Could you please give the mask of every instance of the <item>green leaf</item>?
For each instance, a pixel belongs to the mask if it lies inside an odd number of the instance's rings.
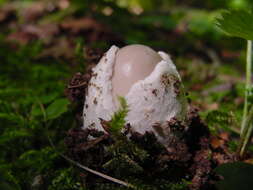
[[[239,190],[237,189],[243,190],[247,190],[252,189],[253,185],[253,182],[252,178],[253,174],[253,165],[241,162],[234,162],[236,163],[232,163],[224,164],[215,169],[216,172],[224,177],[224,180],[222,180],[216,183],[218,190]]]
[[[24,118],[22,116],[14,114],[15,113],[0,113],[0,120],[3,119],[14,122],[15,123],[19,123],[24,121]]]
[[[47,107],[46,111],[47,119],[48,120],[54,119],[58,117],[64,113],[67,112],[68,108],[69,102],[66,98],[61,98],[56,100],[51,104]]]
[[[23,129],[18,130],[8,131],[7,131],[2,134],[0,140],[0,145],[2,145],[8,142],[16,140],[22,138],[27,138],[31,136],[31,134],[27,131]]]
[[[226,11],[222,13],[221,18],[217,18],[217,26],[221,29],[226,33],[231,36],[235,37],[239,37],[248,40],[253,40],[253,24],[252,19],[253,21],[253,13],[240,10],[242,11],[237,11],[233,10],[235,11]]]
[[[47,104],[51,102],[56,99],[59,94],[59,93],[56,92],[48,95],[41,96],[40,95],[39,100],[42,102],[40,103]]]

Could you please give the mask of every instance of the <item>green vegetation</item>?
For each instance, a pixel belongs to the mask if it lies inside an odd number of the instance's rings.
[[[81,125],[75,117],[79,110],[66,98],[65,93],[68,83],[75,72],[83,72],[93,60],[87,52],[91,49],[98,49],[103,52],[113,44],[120,46],[131,43],[137,43],[149,45],[158,50],[162,50],[170,53],[181,74],[183,82],[192,106],[199,107],[201,116],[211,130],[212,134],[218,136],[222,131],[230,136],[229,148],[232,153],[240,148],[241,155],[247,151],[248,161],[252,164],[253,147],[249,144],[253,128],[252,122],[253,118],[251,76],[252,69],[251,64],[253,32],[252,10],[253,4],[251,0],[208,0],[204,1],[196,0],[189,1],[161,0],[96,0],[88,1],[76,0],[70,1],[66,0],[52,1],[41,0],[37,1],[28,0],[20,1],[0,0],[0,150],[0,189],[11,190],[22,189],[65,189],[82,190],[87,189],[84,185],[81,174],[86,175],[85,171],[72,165],[59,154],[66,153],[64,139],[68,130]],[[117,132],[125,122],[124,118],[127,112],[126,102],[122,99],[122,108],[114,116],[111,122],[112,130]],[[186,181],[176,184],[161,184],[165,188],[178,190],[185,189]],[[228,34],[237,38],[231,38],[227,36],[214,24],[217,17],[221,28]],[[248,39],[248,54],[245,53],[245,41],[239,38]],[[57,152],[49,142],[48,136],[57,147]],[[235,9],[236,11],[223,12],[223,9]],[[246,76],[244,70],[245,60],[247,61]],[[225,185],[229,184],[234,179],[228,179]],[[124,187],[115,186],[115,189],[124,189]],[[246,78],[246,91],[245,89],[244,78]],[[223,171],[230,173],[226,167]],[[238,180],[238,183],[247,183]],[[144,185],[143,189],[149,189]],[[240,122],[243,121],[241,129]]]
[[[243,156],[246,147],[249,142],[252,135],[253,126],[252,123],[253,115],[252,117],[253,107],[250,112],[248,111],[251,106],[252,108],[252,103],[250,101],[252,94],[252,81],[251,83],[252,77],[252,53],[253,55],[252,49],[253,31],[252,33],[253,27],[253,23],[252,25],[251,19],[253,18],[253,14],[251,12],[241,11],[233,11],[231,12],[226,12],[222,14],[222,18],[218,20],[218,26],[222,29],[229,35],[243,38],[243,39],[247,40],[247,42],[246,75],[245,96],[243,114],[241,125],[241,130],[240,134],[241,138],[241,144],[238,151],[241,157],[242,156]]]
[[[128,112],[128,108],[126,100],[125,101],[124,97],[118,97],[120,103],[120,107],[118,111],[113,115],[111,120],[109,124],[110,128],[109,127],[109,131],[113,133],[117,133],[124,127],[125,123],[125,117],[126,117]]]

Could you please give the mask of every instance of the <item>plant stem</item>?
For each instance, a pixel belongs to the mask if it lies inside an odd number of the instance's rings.
[[[252,42],[253,41],[249,40],[247,42],[247,51],[246,70],[246,76],[245,95],[244,105],[243,116],[241,126],[241,134],[240,132],[241,140],[240,145],[238,151],[240,157],[242,157],[244,154],[246,147],[247,146],[252,135],[253,127],[253,107],[251,107],[250,111],[248,111],[249,107],[249,97],[251,94],[251,82],[252,58]]]
[[[252,135],[253,127],[253,106],[252,106],[248,114],[245,124],[246,127],[247,125],[247,130],[245,130],[245,132],[242,137],[241,140],[239,149],[239,153],[240,157],[242,157],[244,153],[245,149],[249,142]]]
[[[246,78],[245,93],[244,108],[243,112],[243,116],[241,126],[241,136],[242,138],[244,133],[245,135],[246,125],[246,120],[248,113],[248,99],[251,92],[250,93],[251,85],[251,79],[252,61],[252,42],[253,41],[249,40],[247,42],[247,52],[246,69]]]

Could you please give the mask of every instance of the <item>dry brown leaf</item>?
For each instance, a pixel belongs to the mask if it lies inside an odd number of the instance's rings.
[[[219,134],[219,137],[223,140],[227,142],[228,140],[229,142],[229,133],[225,132],[223,132]]]
[[[36,39],[36,36],[32,34],[29,34],[23,31],[18,31],[13,33],[12,33],[8,35],[6,39],[7,41],[16,42],[20,44],[24,45],[30,42],[31,41]]]
[[[221,53],[222,57],[228,59],[233,59],[237,58],[241,56],[241,53],[237,51],[235,51],[223,50]]]
[[[251,159],[244,160],[245,163],[253,164],[253,158],[249,158]]]
[[[61,27],[66,30],[70,30],[73,33],[77,33],[81,31],[90,30],[101,31],[105,30],[105,27],[101,24],[99,23],[95,20],[91,18],[87,17],[82,17],[84,18],[74,19],[69,19],[61,23]]]
[[[20,11],[20,15],[24,20],[24,21],[28,22],[33,21],[37,19],[42,16],[45,12],[46,11],[46,7],[45,3],[41,2],[35,2],[31,3],[28,7],[26,7]]]
[[[6,21],[10,16],[14,14],[15,10],[16,9],[12,9],[14,8],[10,6],[6,6],[0,9],[0,23]]]
[[[69,7],[70,5],[70,1],[68,0],[59,0],[58,3],[58,7],[61,9],[65,9]]]
[[[46,41],[50,41],[51,38],[55,35],[59,33],[59,29],[58,25],[54,24],[48,24],[36,25],[28,24],[30,25],[25,25],[22,27],[22,31],[26,33],[34,35],[38,37],[38,39],[40,39]]]
[[[39,39],[43,41],[45,43],[49,43],[55,35],[59,33],[59,29],[58,25],[52,24],[34,25],[36,24],[26,24],[28,25],[23,25],[18,28],[16,32],[9,34],[7,38],[7,41],[15,41],[21,44],[26,44],[33,40]]]
[[[218,110],[219,106],[219,104],[217,103],[213,103],[211,104],[205,104],[203,105],[205,109],[211,111]]]
[[[224,146],[224,141],[216,137],[211,137],[211,144],[212,148],[216,149],[222,146],[223,144]]]

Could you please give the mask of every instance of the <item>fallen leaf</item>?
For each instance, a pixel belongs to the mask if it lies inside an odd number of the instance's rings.
[[[222,146],[223,144],[224,146],[224,141],[220,139],[217,137],[211,137],[211,144],[212,148],[216,149]]]
[[[218,110],[219,106],[219,104],[217,103],[214,103],[210,104],[206,104],[205,106],[206,110],[212,111],[217,110]]]
[[[26,7],[20,10],[20,16],[25,20],[23,21],[29,22],[33,21],[37,19],[42,16],[45,12],[46,10],[46,6],[44,2],[32,2],[34,3],[30,3],[29,6]]]
[[[36,25],[30,24],[28,25],[24,25],[21,30],[26,33],[34,35],[38,37],[38,39],[40,39],[46,41],[50,41],[50,39],[54,36],[59,33],[59,28],[57,24],[48,24]]]
[[[253,158],[249,158],[251,159],[244,160],[244,162],[249,164],[253,164]]]
[[[63,10],[64,9],[68,8],[70,5],[70,4],[69,0],[58,0],[58,7]]]
[[[73,33],[77,33],[81,31],[90,30],[101,31],[105,30],[106,27],[96,21],[95,19],[87,17],[83,17],[85,18],[73,19],[69,19],[62,22],[60,26],[64,29],[66,30],[70,30]]]
[[[225,132],[223,132],[219,134],[219,137],[225,141],[229,141],[229,133]]]
[[[234,59],[240,57],[241,55],[241,53],[236,51],[223,50],[221,53],[221,56],[224,58],[230,59]]]
[[[15,11],[15,9],[12,9],[14,8],[10,6],[6,6],[0,9],[0,23],[5,21],[10,17],[13,15],[14,15]]]
[[[7,41],[16,42],[20,44],[24,45],[31,41],[36,39],[36,36],[31,34],[26,33],[22,31],[19,31],[12,33],[8,35],[6,39]]]
[[[59,30],[58,25],[54,24],[45,24],[41,25],[27,24],[28,25],[23,25],[15,32],[8,35],[7,40],[10,41],[15,41],[21,44],[26,44],[31,41],[36,39],[40,39],[41,40],[45,43],[49,43],[55,35],[59,33]]]

